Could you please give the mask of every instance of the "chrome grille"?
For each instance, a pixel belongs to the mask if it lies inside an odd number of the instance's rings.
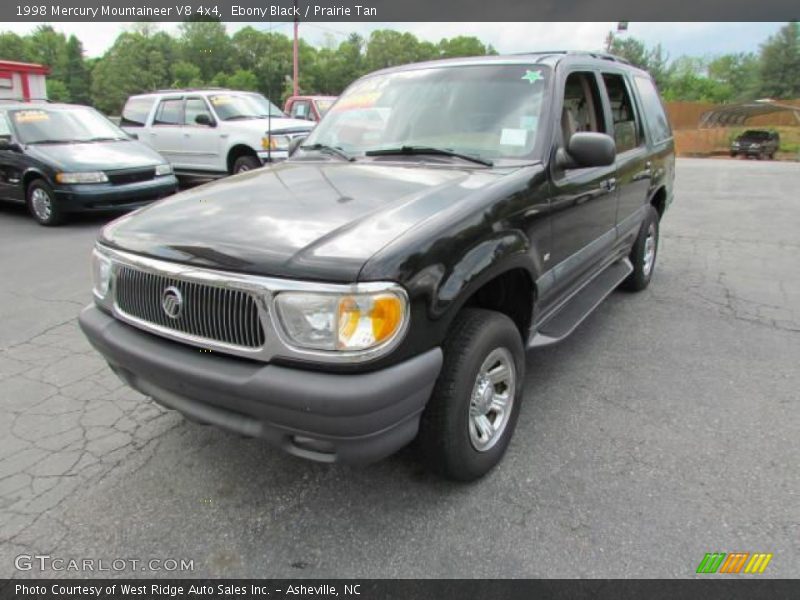
[[[248,292],[202,283],[187,281],[118,264],[116,268],[115,290],[117,307],[120,311],[145,323],[197,338],[245,348],[259,348],[265,344],[265,336],[255,299]],[[170,287],[176,288],[182,297],[182,310],[176,319],[168,316],[162,305],[162,295]]]

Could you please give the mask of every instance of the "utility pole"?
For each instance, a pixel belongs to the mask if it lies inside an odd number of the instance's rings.
[[[293,97],[298,95],[298,52],[298,35],[299,21],[297,15],[297,0],[294,0],[295,13],[294,22],[293,56]]]

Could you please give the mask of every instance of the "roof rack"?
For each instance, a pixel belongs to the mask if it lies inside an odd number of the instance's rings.
[[[554,51],[534,51],[513,53],[513,55],[552,55],[556,54],[567,55],[589,56],[593,58],[612,61],[630,65],[630,61],[621,57],[606,52],[584,51],[552,50]]]
[[[166,93],[189,92],[212,91],[230,91],[230,88],[223,87],[205,86],[206,87],[186,88],[178,88],[158,89],[151,92],[143,92],[143,94],[148,93]]]

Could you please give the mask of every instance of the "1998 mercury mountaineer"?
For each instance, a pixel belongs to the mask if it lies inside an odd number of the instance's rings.
[[[111,223],[102,232],[93,254],[94,304],[83,311],[79,323],[93,345],[127,384],[191,419],[265,439],[295,455],[322,461],[370,462],[391,454],[416,438],[427,464],[445,477],[475,480],[496,465],[507,448],[519,413],[527,350],[564,339],[615,287],[643,290],[654,274],[660,219],[672,199],[674,151],[670,127],[651,76],[610,55],[562,52],[430,62],[379,71],[353,83],[288,161],[178,194]]]

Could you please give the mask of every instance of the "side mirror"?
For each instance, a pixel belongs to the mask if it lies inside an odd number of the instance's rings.
[[[211,127],[215,126],[215,124],[208,113],[201,113],[195,116],[195,124]]]
[[[21,147],[17,143],[13,141],[9,138],[0,138],[0,151],[10,151],[17,152],[21,151]]]
[[[614,139],[607,134],[591,132],[577,132],[570,137],[566,150],[562,149],[557,150],[556,160],[559,167],[566,169],[598,167],[612,165],[616,157],[616,148]]]
[[[288,151],[288,156],[292,156],[297,150],[303,142],[307,139],[308,135],[304,135],[293,138],[289,144]]]

